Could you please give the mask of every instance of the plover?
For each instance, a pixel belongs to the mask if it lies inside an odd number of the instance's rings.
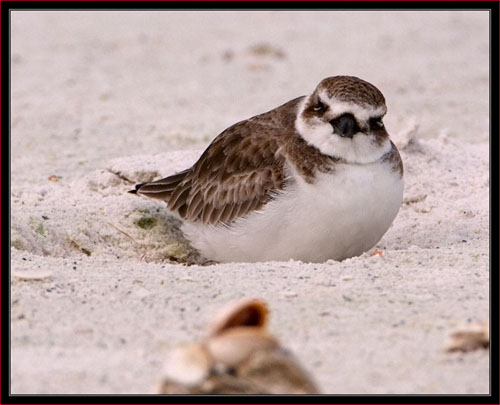
[[[403,198],[403,165],[398,151],[384,127],[383,118],[387,111],[384,96],[374,85],[353,76],[335,76],[322,80],[311,95],[296,98],[270,111],[232,125],[215,138],[192,167],[160,180],[139,184],[131,192],[166,201],[169,209],[183,219],[182,231],[196,249],[207,259],[221,262],[242,261],[250,262],[293,259],[308,262],[322,262],[329,259],[340,260],[359,255],[373,247],[382,237],[396,216]]]

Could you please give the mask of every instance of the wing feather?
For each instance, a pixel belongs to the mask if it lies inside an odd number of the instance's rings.
[[[190,190],[190,189],[189,185],[184,184],[184,185],[174,190],[172,199],[169,202],[169,206],[171,206],[173,210],[179,209],[181,206],[186,205],[186,202],[189,196]]]
[[[258,210],[272,198],[278,190],[282,190],[285,184],[285,156],[280,153],[285,149],[279,145],[291,141],[295,135],[294,122],[296,111],[292,108],[283,108],[292,103],[295,108],[301,99],[296,99],[270,112],[233,125],[217,136],[192,167],[174,175],[157,181],[136,186],[136,192],[150,197],[163,199],[171,210],[178,212],[180,216],[187,220],[209,224],[227,223],[254,210]]]
[[[191,202],[187,204],[188,208],[186,213],[188,217],[195,218],[199,217],[199,216],[203,209],[204,203],[201,193],[197,193],[195,198],[191,200]]]

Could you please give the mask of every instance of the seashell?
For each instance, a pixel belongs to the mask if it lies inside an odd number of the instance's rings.
[[[236,367],[241,363],[246,360],[255,352],[261,350],[267,350],[278,346],[278,341],[266,331],[256,327],[234,327],[208,339],[205,344],[208,351],[216,363],[222,363],[230,367]]]
[[[15,278],[22,280],[42,280],[50,278],[52,275],[52,271],[48,270],[44,271],[22,270],[18,271],[12,271],[12,276]]]
[[[198,384],[205,380],[209,374],[213,363],[208,353],[202,344],[196,343],[177,348],[170,352],[167,357],[164,368],[163,375],[164,379],[187,386]]]
[[[443,349],[448,352],[460,351],[465,352],[482,348],[485,349],[489,348],[490,339],[489,334],[489,322],[485,322],[481,323],[476,323],[464,326],[451,334]]]
[[[251,394],[255,395],[264,393],[260,387],[258,388],[251,382],[226,374],[225,374],[211,376],[201,384],[196,386],[187,387],[177,383],[165,380],[161,382],[157,392],[160,394],[168,394],[213,395],[246,395]]]
[[[268,316],[268,310],[267,305],[264,301],[256,299],[250,299],[246,298],[235,302],[226,307],[218,313],[211,325],[208,332],[208,336],[215,336],[228,329],[238,326],[245,326],[250,327],[263,328],[267,326]]]
[[[206,395],[221,394],[315,394],[320,392],[313,381],[295,359],[292,353],[282,347],[276,338],[267,331],[268,311],[266,303],[256,299],[245,299],[232,304],[218,314],[206,337],[202,342],[182,347],[173,351],[168,357],[164,375],[156,392],[162,394],[202,394]]]
[[[295,359],[292,353],[282,347],[274,349],[256,351],[253,356],[249,357],[248,362],[242,363],[238,371],[238,375],[251,382],[263,392],[270,394],[315,394],[319,393],[319,389],[312,380]]]

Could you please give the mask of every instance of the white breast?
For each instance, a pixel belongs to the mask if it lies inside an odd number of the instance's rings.
[[[318,175],[314,184],[308,184],[299,177],[294,176],[297,180],[276,198],[261,209],[235,221],[231,226],[211,226],[189,223],[184,223],[183,230],[194,246],[208,259],[226,262],[233,261],[244,261],[249,262],[293,259],[308,262],[322,262],[329,259],[340,260],[358,255],[374,246],[389,228],[401,205],[403,194],[403,181],[398,172],[394,172],[388,164],[377,162],[372,164],[362,165],[336,165],[334,173]]]

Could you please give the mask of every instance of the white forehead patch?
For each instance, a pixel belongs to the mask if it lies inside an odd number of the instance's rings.
[[[341,101],[335,98],[329,98],[326,91],[320,92],[320,98],[324,103],[328,104],[331,113],[335,116],[339,116],[346,113],[350,113],[354,116],[361,121],[366,121],[372,117],[384,116],[387,111],[386,106],[380,106],[376,107],[368,105],[363,106],[355,103]]]

